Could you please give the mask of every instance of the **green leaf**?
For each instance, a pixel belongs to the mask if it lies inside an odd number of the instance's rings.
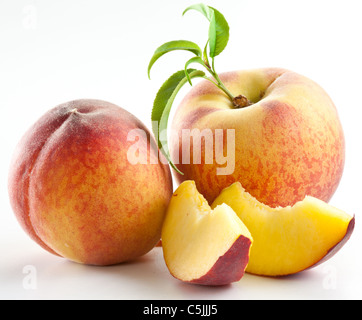
[[[200,3],[198,4],[192,5],[185,9],[183,13],[183,15],[190,10],[194,10],[198,11],[204,15],[210,22],[212,19],[213,13],[214,15],[212,8],[202,3]]]
[[[208,19],[210,23],[209,32],[209,39],[210,57],[213,58],[220,54],[224,50],[228,43],[229,39],[229,26],[224,16],[217,10],[204,4],[200,3],[200,4],[191,5],[185,10],[183,14],[190,10],[194,10],[198,11],[204,15]]]
[[[162,86],[158,92],[155,99],[154,103],[151,117],[152,121],[152,129],[154,134],[157,139],[158,146],[161,151],[164,155],[170,164],[178,173],[183,174],[183,173],[179,171],[173,163],[170,156],[167,143],[167,134],[164,140],[160,140],[160,133],[167,131],[168,120],[172,105],[175,99],[177,94],[183,86],[188,81],[184,70],[182,70],[172,75]],[[190,78],[201,77],[205,77],[205,73],[201,71],[193,69],[188,69],[187,72]]]
[[[160,57],[167,53],[171,51],[180,50],[184,50],[189,51],[193,53],[197,56],[202,56],[202,52],[199,46],[195,43],[191,41],[183,40],[180,40],[176,41],[171,41],[164,44],[157,49],[156,50],[154,54],[149,63],[148,70],[148,76],[150,79],[150,72],[153,65]]]
[[[193,63],[198,63],[200,64],[207,69],[208,69],[208,67],[203,60],[199,57],[194,57],[192,58],[186,62],[185,67],[185,74],[187,79],[191,86],[192,86],[192,84],[190,76],[188,72],[188,66]]]
[[[229,26],[225,18],[219,11],[214,8],[210,8],[214,11],[215,17],[215,29],[209,32],[213,32],[216,34],[215,47],[213,52],[210,52],[210,56],[213,58],[218,55],[224,50],[228,43],[229,39]]]

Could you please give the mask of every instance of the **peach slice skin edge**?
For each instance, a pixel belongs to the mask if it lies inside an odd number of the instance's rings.
[[[241,235],[235,242],[232,246],[224,255],[220,257],[210,271],[205,275],[198,279],[193,280],[188,282],[192,283],[204,285],[215,286],[226,285],[239,280],[244,276],[245,270],[249,261],[249,256],[241,256],[239,252],[244,252],[248,250],[252,244],[248,238]]]

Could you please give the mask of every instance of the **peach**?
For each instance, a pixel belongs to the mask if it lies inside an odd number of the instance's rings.
[[[253,240],[248,230],[232,209],[224,203],[212,210],[205,199],[197,190],[194,181],[184,181],[173,194],[166,216],[162,231],[162,244],[165,262],[171,274],[176,278],[182,281],[196,284],[213,286],[229,284],[238,281],[242,278],[249,259],[250,250]]]
[[[156,245],[160,239],[162,225],[168,204],[172,194],[172,181],[169,167],[161,163],[157,146],[146,127],[135,117],[118,106],[100,100],[79,100],[60,105],[48,112],[32,126],[19,143],[12,162],[9,178],[9,195],[14,212],[24,230],[40,245],[50,252],[80,263],[95,265],[110,265],[136,258],[146,253]],[[146,134],[139,136],[136,152],[130,152],[135,146],[135,141],[129,138],[129,133],[133,130],[140,130]]]
[[[169,144],[173,161],[184,175],[176,174],[177,181],[194,180],[199,191],[211,203],[224,188],[235,182],[240,182],[249,193],[260,201],[272,207],[293,205],[308,195],[329,202],[337,187],[343,172],[345,157],[345,144],[343,132],[336,108],[328,95],[318,84],[303,76],[288,70],[273,68],[268,68],[225,73],[220,75],[221,80],[234,96],[243,94],[252,104],[243,108],[236,108],[225,94],[210,82],[205,80],[193,87],[183,100],[176,111],[172,126],[172,133]],[[204,141],[199,148],[193,148],[196,143],[193,138],[189,143],[184,143],[182,136],[184,130],[211,130],[214,144],[211,148],[214,159],[205,158],[206,149]],[[234,148],[227,149],[228,139],[226,130],[234,130]],[[223,145],[218,155],[216,145],[220,138]],[[226,164],[216,160],[228,154]],[[182,157],[190,153],[190,161],[185,163]],[[225,133],[221,138],[216,135],[217,128]],[[218,173],[218,169],[224,169],[224,173]],[[195,161],[195,157],[202,161]]]
[[[308,196],[302,201],[298,202],[293,206],[273,208],[261,203],[244,190],[240,183],[235,183],[229,187],[225,188],[217,198],[211,207],[215,208],[221,204],[229,205],[243,222],[250,232],[254,241],[251,250],[249,262],[246,271],[253,274],[269,276],[280,276],[293,274],[318,265],[326,261],[339,251],[349,239],[353,231],[355,223],[354,217],[318,199]]]

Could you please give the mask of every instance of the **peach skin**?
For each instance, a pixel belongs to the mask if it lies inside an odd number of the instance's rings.
[[[175,172],[177,181],[194,180],[199,191],[211,203],[224,188],[235,182],[240,182],[249,193],[260,201],[272,207],[292,205],[308,195],[328,202],[337,188],[342,175],[345,159],[345,144],[343,130],[335,107],[331,99],[321,87],[310,79],[291,71],[274,68],[268,68],[225,73],[220,75],[222,81],[232,94],[236,96],[242,94],[250,101],[250,105],[237,109],[225,94],[206,79],[194,86],[182,101],[175,114],[172,126],[172,134],[170,138],[170,148],[173,161],[184,175]],[[214,161],[205,161],[205,147],[193,148],[195,141],[191,139],[189,143],[184,143],[182,136],[184,129],[212,130],[214,144]],[[217,129],[225,131],[221,157],[226,154],[232,163],[219,164],[217,160],[220,155],[216,155]],[[233,151],[227,148],[226,130],[234,130],[235,134]],[[232,170],[224,174],[218,174],[217,169],[228,164]],[[190,163],[184,163],[182,157],[186,154],[190,154]],[[195,164],[195,155],[202,160]]]
[[[19,143],[12,162],[9,177],[9,195],[14,212],[24,230],[40,245],[50,252],[80,263],[95,265],[110,265],[137,258],[152,249],[160,241],[161,230],[168,203],[172,195],[172,181],[169,167],[158,160],[159,154],[157,146],[146,127],[134,116],[117,106],[107,102],[96,100],[78,100],[60,105],[48,112],[32,126]],[[143,130],[145,139],[137,140],[138,153],[128,152],[135,142],[130,140],[128,134],[133,130]]]

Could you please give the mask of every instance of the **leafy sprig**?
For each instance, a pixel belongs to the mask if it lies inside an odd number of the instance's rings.
[[[152,121],[152,129],[154,134],[157,138],[158,147],[164,155],[172,167],[178,172],[183,175],[173,163],[170,156],[167,143],[167,130],[168,120],[172,105],[175,99],[177,94],[183,86],[189,79],[197,77],[204,77],[205,73],[201,71],[192,69],[187,69],[186,72],[188,75],[188,79],[185,75],[185,71],[183,70],[177,72],[170,77],[162,86],[158,92],[155,99],[151,117]],[[161,134],[166,131],[166,136]]]
[[[173,163],[170,156],[167,143],[167,130],[168,120],[171,108],[177,94],[180,90],[187,82],[192,85],[191,79],[198,77],[204,78],[210,81],[227,95],[235,107],[244,107],[237,104],[239,96],[235,98],[221,81],[215,69],[215,57],[221,54],[227,46],[229,39],[229,26],[223,15],[216,9],[201,3],[187,7],[183,13],[184,16],[188,11],[193,10],[197,11],[204,15],[210,23],[209,28],[208,39],[203,51],[195,42],[185,40],[171,41],[164,44],[157,48],[149,63],[148,70],[149,79],[152,67],[158,59],[167,53],[177,50],[181,50],[188,51],[195,55],[186,62],[184,69],[173,74],[161,87],[155,99],[152,111],[152,128],[157,139],[158,146],[172,167],[178,172],[183,175]],[[208,71],[212,78],[206,76],[205,72],[194,69],[189,69],[190,64],[199,64]],[[166,135],[160,134],[166,131]]]

